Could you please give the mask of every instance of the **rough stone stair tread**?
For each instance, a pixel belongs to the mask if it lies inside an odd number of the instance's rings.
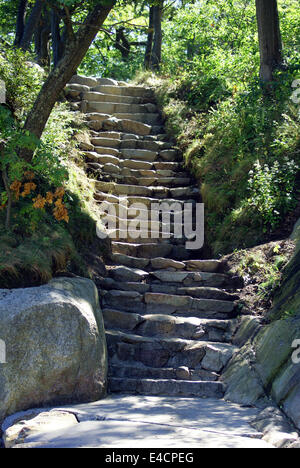
[[[132,363],[131,362],[112,360],[109,365],[108,369],[109,373],[109,377],[130,378],[141,378],[169,380],[215,381],[219,379],[219,374],[210,371],[206,371],[199,369],[195,370],[195,369],[169,367],[161,368],[145,366],[145,365],[139,362]]]
[[[156,343],[164,345],[167,347],[171,345],[179,346],[179,348],[187,346],[190,349],[195,347],[200,348],[205,348],[212,347],[220,351],[225,350],[232,350],[233,352],[237,350],[237,347],[229,343],[210,342],[208,341],[203,342],[196,340],[188,340],[188,339],[169,337],[171,338],[163,337],[153,337],[143,336],[125,332],[118,330],[109,329],[105,332],[107,337],[117,338],[121,341],[125,342],[129,344],[152,343]]]
[[[219,319],[201,319],[190,316],[188,317],[175,317],[171,315],[170,316],[166,315],[152,314],[141,315],[133,312],[131,313],[124,311],[120,310],[116,310],[109,308],[104,308],[103,311],[108,314],[110,312],[115,312],[129,317],[136,316],[137,320],[138,320],[137,325],[138,325],[147,321],[154,321],[158,320],[167,322],[169,321],[173,323],[187,323],[198,326],[202,325],[206,325],[224,330],[226,330],[230,323],[234,322],[234,319],[223,320]]]
[[[107,94],[102,92],[92,91],[87,91],[83,93],[83,100],[89,100],[97,102],[107,102],[117,104],[115,103],[136,104],[143,104],[151,101],[151,98],[144,98],[140,97],[116,95],[112,94]]]
[[[142,315],[135,313],[130,313],[109,308],[103,308],[104,320],[107,330],[115,330],[125,332],[132,332],[140,336],[177,337],[184,339],[194,340],[198,341],[225,342],[230,343],[233,337],[234,332],[237,326],[236,320],[201,319],[190,317],[179,317],[168,315],[150,314]]]
[[[155,379],[126,379],[111,377],[109,381],[109,390],[112,392],[118,392],[133,393],[149,395],[177,395],[205,397],[213,397],[222,398],[225,392],[225,388],[224,384],[220,382],[204,381],[171,380]]]

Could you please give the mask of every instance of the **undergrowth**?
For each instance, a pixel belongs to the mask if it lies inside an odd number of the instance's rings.
[[[206,241],[214,255],[221,255],[237,249],[250,247],[266,240],[268,235],[280,226],[286,215],[294,209],[299,201],[298,186],[298,179],[300,160],[300,120],[299,105],[291,102],[292,86],[297,73],[292,69],[278,73],[272,94],[266,95],[258,81],[249,82],[248,91],[227,93],[213,88],[214,84],[208,78],[206,84],[202,78],[197,84],[190,82],[187,74],[175,78],[167,77],[163,78],[144,73],[136,78],[135,83],[147,83],[155,88],[158,102],[166,119],[166,128],[168,133],[175,138],[184,155],[185,162],[198,181],[206,212]],[[217,96],[213,97],[214,104],[204,99],[204,104],[194,104],[190,97],[195,94],[193,86],[199,87],[199,96],[204,95],[211,84],[211,94],[222,92],[218,101]]]
[[[96,225],[99,218],[93,196],[93,186],[85,174],[82,156],[78,147],[78,135],[85,130],[84,124],[79,114],[70,111],[67,103],[58,102],[51,115],[31,164],[26,164],[19,156],[19,148],[33,146],[33,137],[23,132],[22,126],[27,113],[34,101],[43,82],[44,74],[42,69],[31,62],[30,55],[10,50],[1,52],[0,61],[0,78],[6,83],[7,100],[5,105],[0,106],[1,173],[0,184],[0,287],[13,287],[37,285],[47,282],[56,274],[66,272],[90,276],[89,266],[86,260],[91,251],[100,257],[105,256],[105,247],[96,236]]]

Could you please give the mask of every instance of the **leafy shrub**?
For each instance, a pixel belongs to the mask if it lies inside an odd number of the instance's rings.
[[[263,218],[266,230],[269,226],[273,229],[279,224],[283,216],[297,205],[297,200],[294,192],[296,175],[299,168],[293,160],[286,160],[281,166],[277,160],[270,168],[266,163],[263,167],[258,160],[254,165],[254,169],[249,172],[249,184],[250,198],[246,201],[250,206],[257,210]]]

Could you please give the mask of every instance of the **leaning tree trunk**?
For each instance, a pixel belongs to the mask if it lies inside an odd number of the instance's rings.
[[[163,4],[163,0],[161,0],[159,6],[154,6],[153,21],[155,34],[154,32],[154,39],[150,62],[151,68],[154,70],[159,70],[161,62],[162,52],[162,26]]]
[[[93,11],[87,17],[83,24],[78,31],[72,38],[69,36],[67,42],[64,55],[58,65],[50,74],[43,86],[30,112],[27,117],[24,127],[24,131],[29,131],[34,137],[40,138],[53,108],[65,86],[75,73],[94,39],[109,13],[115,4],[115,0],[112,0],[109,6],[95,6]],[[21,155],[26,161],[31,162],[33,155],[33,151],[29,150],[23,150]]]
[[[270,82],[273,78],[273,73],[276,68],[282,64],[282,46],[278,11],[277,0],[256,0],[256,6],[260,53],[260,77],[263,82]]]
[[[150,7],[149,16],[149,28],[148,33],[147,44],[145,54],[145,58],[144,65],[145,63],[145,68],[148,69],[150,68],[151,56],[153,44],[154,32],[154,7],[152,6]]]
[[[28,2],[28,0],[20,0],[19,3],[17,15],[16,29],[16,33],[14,43],[15,47],[19,47],[21,41],[24,33],[25,27],[25,22],[26,10]]]
[[[45,2],[45,0],[37,0],[26,23],[23,35],[19,45],[21,49],[25,51],[29,50],[33,35],[40,21],[43,9]]]

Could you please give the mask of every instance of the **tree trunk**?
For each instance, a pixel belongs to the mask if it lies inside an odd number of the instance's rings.
[[[28,115],[24,126],[24,130],[29,132],[40,140],[40,138],[53,108],[65,86],[75,73],[80,64],[102,25],[115,4],[115,0],[112,0],[109,6],[95,6],[93,10],[88,16],[72,40],[69,39],[66,45],[65,52],[63,57],[56,68],[52,71],[43,86],[35,102],[33,107]],[[33,151],[23,150],[21,156],[28,162],[32,161]]]
[[[278,11],[277,0],[256,0],[256,8],[259,39],[260,55],[260,77],[263,82],[270,82],[273,78],[273,73],[276,68],[282,64],[282,46]]]
[[[64,43],[61,36],[60,29],[60,23],[61,19],[59,15],[56,11],[52,10],[51,15],[51,32],[52,42],[53,60],[54,68],[57,66],[63,55],[64,49]]]
[[[151,56],[153,44],[154,32],[154,6],[150,7],[149,18],[149,28],[148,33],[147,44],[145,54],[145,59],[144,64],[145,62],[145,68],[148,69],[150,68]]]
[[[162,48],[162,24],[163,4],[163,0],[161,0],[159,5],[154,7],[153,20],[155,33],[154,34],[153,48],[152,49],[150,62],[152,70],[159,70],[161,62]]]
[[[127,39],[125,33],[125,28],[121,27],[116,30],[116,36],[115,47],[121,52],[123,61],[128,61],[130,53],[130,49],[131,45]]]
[[[161,0],[160,5],[154,6],[153,19],[154,32],[153,45],[151,53],[150,62],[150,66],[152,70],[159,70],[161,61],[162,36],[162,15],[163,3]]]
[[[16,28],[16,32],[14,44],[17,47],[19,47],[21,41],[24,33],[25,25],[26,7],[27,9],[28,0],[20,0],[19,3],[17,17]]]
[[[50,67],[50,60],[49,45],[50,35],[51,31],[50,24],[49,12],[45,9],[44,13],[40,21],[40,23],[35,33],[35,51],[37,59],[38,64],[43,67]]]
[[[25,51],[29,50],[33,35],[40,21],[44,5],[45,0],[37,0],[33,8],[26,24],[22,38],[19,45],[21,49]]]

